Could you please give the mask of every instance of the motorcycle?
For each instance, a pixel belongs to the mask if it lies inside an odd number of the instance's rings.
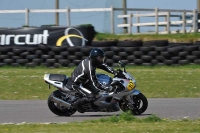
[[[107,86],[113,87],[113,92],[102,91],[98,94],[93,102],[82,105],[82,107],[85,111],[86,112],[113,112],[120,111],[120,109],[125,112],[130,110],[131,111],[133,115],[139,115],[146,111],[146,110],[148,106],[148,101],[146,97],[138,90],[136,88],[136,81],[132,75],[126,71],[125,65],[119,61],[119,66],[124,69],[123,70],[119,69],[117,71],[117,75],[116,73],[112,79],[109,75],[103,74],[98,74],[96,75],[99,82],[104,85]],[[83,96],[71,88],[71,78],[65,75],[61,74],[45,74],[44,77],[45,82],[49,85],[49,90],[51,85],[52,86],[53,86],[59,90],[57,90],[51,93],[48,99],[48,106],[51,111],[55,114],[59,116],[71,116],[77,111],[75,107],[73,107],[73,102],[77,100]],[[87,90],[81,84],[80,88],[90,93],[92,93]]]

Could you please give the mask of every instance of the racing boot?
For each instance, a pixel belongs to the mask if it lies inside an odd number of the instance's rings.
[[[84,98],[81,98],[77,100],[72,104],[74,108],[76,108],[78,112],[83,113],[86,111],[82,108],[82,104],[83,105],[90,102],[90,100],[86,97],[82,97]]]

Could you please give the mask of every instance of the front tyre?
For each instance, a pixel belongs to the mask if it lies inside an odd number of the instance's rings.
[[[133,95],[129,97],[131,98],[127,99],[129,100],[125,99],[121,100],[119,103],[121,110],[125,112],[129,110],[131,110],[131,112],[135,115],[139,115],[146,111],[146,110],[148,106],[148,102],[146,97],[141,93],[137,95]]]
[[[61,91],[57,90],[53,92],[52,92],[49,97],[47,102],[48,104],[49,109],[55,114],[59,116],[70,116],[76,112],[76,111],[75,109],[71,109],[64,107],[57,103],[54,103],[52,100],[51,102],[52,96],[58,97],[56,98],[62,99],[63,94],[59,92]]]

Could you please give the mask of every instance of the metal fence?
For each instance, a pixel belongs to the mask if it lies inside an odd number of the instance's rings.
[[[178,10],[158,9],[159,8],[151,9],[131,8],[115,8],[111,6],[110,8],[98,8],[78,9],[71,9],[67,6],[66,9],[29,9],[27,8],[23,10],[0,10],[0,14],[5,13],[24,13],[25,15],[25,26],[29,26],[29,14],[32,13],[55,13],[62,12],[66,13],[66,26],[71,26],[71,19],[70,14],[73,12],[110,12],[110,33],[114,34],[115,33],[114,26],[115,22],[114,21],[114,17],[115,11],[123,11],[125,10],[129,13],[126,15],[120,15],[119,14],[118,19],[124,18],[122,19],[129,19],[128,24],[118,24],[117,26],[120,28],[128,28],[128,34],[143,33],[140,31],[140,27],[145,26],[153,26],[155,27],[155,31],[150,33],[176,33],[176,29],[175,31],[171,31],[170,28],[173,27],[178,27],[182,26],[182,30],[180,32],[184,33],[187,32],[197,32],[198,30],[198,26],[197,26],[200,21],[199,19],[198,21],[198,14],[197,10]],[[143,23],[139,22],[141,17],[155,17],[154,22]],[[171,17],[183,18],[181,19],[183,20],[175,21],[171,21]],[[159,18],[164,16],[165,20],[166,21],[160,23]],[[186,28],[188,25],[186,24],[188,24],[192,25],[192,29],[188,31]],[[161,32],[159,31],[159,27],[163,27],[164,25],[165,29],[165,30]],[[134,33],[132,29],[134,27],[138,28],[137,29],[135,33]],[[133,18],[136,18],[136,22],[134,24],[133,22]],[[188,14],[190,19],[187,19]],[[174,15],[173,13],[178,13]]]

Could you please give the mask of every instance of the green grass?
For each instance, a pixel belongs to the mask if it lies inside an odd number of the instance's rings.
[[[134,35],[121,35],[109,34],[103,33],[99,33],[95,36],[94,40],[140,40],[144,41],[153,40],[168,40],[170,42],[190,42],[190,43],[194,42],[198,40],[200,40],[199,37],[200,33],[190,33],[182,34],[184,33],[172,34],[150,34]]]
[[[200,65],[189,65],[187,66],[156,66],[152,67],[132,66],[127,67],[127,71],[131,73],[135,78],[137,82],[137,88],[148,98],[178,98],[182,97],[189,98],[189,97],[198,98],[200,97],[200,84],[199,80],[200,74]],[[50,93],[56,89],[53,86],[49,91],[48,86],[44,81],[42,76],[46,73],[52,73],[65,74],[70,75],[74,68],[48,68],[42,67],[30,68],[18,67],[20,68],[4,67],[0,67],[0,100],[34,100],[38,99],[42,100],[46,100]],[[102,72],[108,74],[107,72],[98,69],[97,71],[98,73]]]
[[[146,122],[140,123],[134,122],[130,122],[124,123],[126,122],[116,123],[79,123],[59,124],[48,125],[40,124],[41,125],[37,124],[17,125],[0,125],[0,127],[1,133],[52,133],[134,133],[132,132],[139,133],[162,133],[160,132],[167,133],[199,133],[200,130],[199,121],[187,122],[178,122],[174,121],[176,122],[166,122],[144,123]]]
[[[195,120],[187,120],[189,119],[181,120],[171,120],[161,119],[153,115],[149,117],[145,118],[137,118],[133,116],[128,113],[122,113],[121,115],[117,116],[113,116],[111,117],[98,120],[89,120],[82,122],[63,123],[45,124],[24,124],[0,125],[0,129],[1,133],[56,133],[69,133],[67,132],[74,133],[126,133],[130,133],[134,132],[143,133],[158,133],[162,132],[167,133],[177,132],[184,133],[199,133],[200,129],[200,121],[199,119]]]
[[[128,122],[162,122],[163,120],[155,115],[152,115],[148,117],[142,119],[138,118],[137,118],[134,116],[133,115],[131,112],[124,112],[122,113],[118,116],[114,116],[116,115],[106,118],[102,118],[98,120],[87,120],[84,122],[90,122],[97,123],[101,122],[102,123],[106,122],[113,123]]]

